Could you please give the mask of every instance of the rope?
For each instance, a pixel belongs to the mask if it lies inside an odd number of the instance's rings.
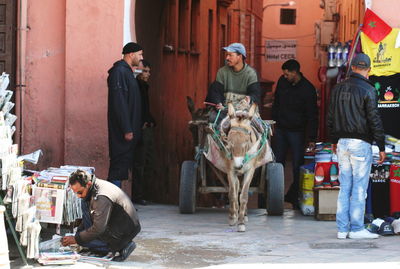
[[[261,120],[263,126],[264,131],[262,135],[261,142],[261,146],[257,152],[251,155],[249,155],[246,153],[243,161],[243,165],[244,165],[248,162],[254,158],[259,155],[266,143],[269,132],[270,126],[265,123],[265,122]]]
[[[259,155],[263,149],[270,133],[270,126],[266,124],[262,119],[261,123],[263,127],[264,131],[262,134],[261,141],[261,145],[257,152],[253,154],[249,155],[246,153],[243,161],[243,165],[244,165],[251,160]],[[218,119],[220,115],[222,109],[219,109],[216,118],[213,123],[212,126],[213,131],[214,131],[212,135],[213,140],[216,142],[220,150],[224,151],[225,154],[227,158],[231,159],[231,153],[228,151],[223,143],[220,138],[219,132],[220,131],[216,129]]]

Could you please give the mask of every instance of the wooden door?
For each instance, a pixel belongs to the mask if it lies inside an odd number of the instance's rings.
[[[10,74],[10,79],[11,87],[8,88],[13,90],[13,83],[15,79],[16,46],[16,0],[0,0],[0,74],[3,72]]]

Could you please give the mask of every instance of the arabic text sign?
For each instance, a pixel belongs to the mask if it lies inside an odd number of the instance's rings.
[[[267,40],[266,43],[266,49],[265,60],[270,62],[285,61],[291,59],[296,59],[297,41],[295,40]]]

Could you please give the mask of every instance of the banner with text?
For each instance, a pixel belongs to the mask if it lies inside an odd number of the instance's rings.
[[[266,47],[265,60],[271,62],[286,61],[290,59],[296,59],[297,41],[295,40],[266,40]]]

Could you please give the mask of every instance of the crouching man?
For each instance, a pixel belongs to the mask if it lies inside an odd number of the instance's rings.
[[[81,200],[82,212],[82,221],[75,236],[66,236],[62,238],[62,243],[64,247],[76,243],[96,253],[106,253],[111,252],[115,255],[113,261],[123,261],[132,253],[136,246],[132,239],[139,233],[141,228],[136,211],[130,199],[120,188],[109,182],[104,180],[98,179],[83,170],[78,170],[71,174],[69,181],[71,188]],[[116,255],[117,251],[120,255]]]

